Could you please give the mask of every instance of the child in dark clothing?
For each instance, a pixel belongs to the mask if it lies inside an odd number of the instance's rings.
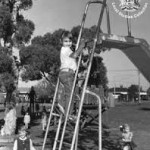
[[[24,116],[25,114],[25,109],[23,105],[21,108],[21,115]]]
[[[35,150],[34,146],[33,148],[32,139],[31,141],[30,137],[27,136],[26,126],[25,128],[25,126],[21,126],[21,128],[19,130],[19,137],[15,140],[13,148],[13,150]]]
[[[38,103],[37,102],[35,106],[36,110],[36,115],[38,118],[39,114],[40,107]]]

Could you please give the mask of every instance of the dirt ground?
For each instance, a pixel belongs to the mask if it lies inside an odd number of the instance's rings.
[[[119,126],[125,123],[127,123],[130,125],[134,135],[134,141],[137,146],[134,150],[149,150],[150,144],[149,145],[150,134],[150,130],[149,126],[150,122],[150,102],[144,102],[140,105],[136,104],[122,104],[110,109],[106,112],[104,112],[103,117],[103,150],[119,150],[119,146],[118,141],[120,137],[120,135]],[[90,125],[82,129],[79,134],[79,143],[78,150],[97,150],[98,148],[98,137],[97,126],[96,122],[92,122]],[[31,126],[29,130],[32,139],[36,150],[41,150],[42,148],[43,140],[43,136],[40,116],[39,118],[33,119],[32,122]],[[13,141],[5,142],[1,141],[5,138],[0,137],[1,142],[0,143],[0,150],[12,150],[13,145]],[[49,150],[51,149],[54,138],[55,128],[53,128],[49,134],[48,137],[45,150]],[[69,131],[66,136],[66,141],[70,141],[72,133],[72,129],[70,127]],[[1,105],[0,110],[0,123],[2,123],[2,119],[4,114],[3,112],[3,108]],[[20,106],[17,106],[17,114],[19,118],[21,117],[20,112]],[[69,148],[65,147],[65,150]]]

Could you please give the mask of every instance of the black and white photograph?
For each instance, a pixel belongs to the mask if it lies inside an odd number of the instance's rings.
[[[150,137],[150,31],[150,0],[0,0],[0,150],[150,150],[150,145],[149,141]]]

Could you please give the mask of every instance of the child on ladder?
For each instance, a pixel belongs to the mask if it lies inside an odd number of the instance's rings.
[[[81,54],[82,50],[85,46],[85,41],[82,40],[80,44],[78,49],[74,52],[72,50],[72,38],[73,38],[71,33],[67,31],[65,31],[62,36],[62,47],[60,53],[60,59],[61,63],[59,75],[59,79],[62,84],[63,84],[64,88],[64,94],[63,98],[61,97],[58,101],[57,107],[58,106],[60,111],[65,115],[66,115],[67,110],[70,98],[70,96],[73,84],[75,72],[77,68],[76,58]],[[70,112],[71,113],[72,113],[73,105],[71,105]]]

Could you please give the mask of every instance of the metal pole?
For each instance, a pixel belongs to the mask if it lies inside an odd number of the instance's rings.
[[[50,114],[47,126],[45,135],[43,143],[42,150],[46,149],[45,148],[46,141],[48,133],[51,120],[52,116],[52,111],[53,111],[56,98],[59,85],[59,78],[57,81],[56,89],[55,87],[55,92],[52,105],[50,112]]]
[[[106,5],[104,4],[106,4],[106,0],[104,0],[103,3],[102,8],[100,14],[100,15],[97,26],[96,34],[93,47],[91,54],[91,55],[88,68],[86,77],[84,85],[82,94],[81,99],[79,110],[76,124],[74,133],[71,146],[71,150],[73,150],[76,137],[77,132],[79,125],[80,117],[83,105],[83,103],[85,95],[87,85],[88,81],[88,79],[90,72],[93,59],[94,53],[94,51],[96,47],[97,41],[99,34],[100,28],[102,21],[102,19],[104,11]]]
[[[98,133],[99,141],[99,146],[98,144],[99,150],[102,150],[102,112],[101,114],[102,110],[101,111],[102,106],[101,102],[102,102],[99,96],[95,93],[91,91],[87,90],[86,89],[86,93],[88,93],[96,97],[98,101],[98,107],[99,105],[98,109],[99,119],[98,118],[99,124],[99,135]]]
[[[59,150],[61,150],[64,137],[66,127],[67,123],[67,121],[69,113],[69,108],[70,108],[73,96],[73,94],[74,92],[77,79],[78,71],[79,71],[79,67],[81,60],[81,54],[78,61],[78,65],[75,76],[72,89],[70,99],[68,106],[68,109],[67,110],[65,119],[63,128],[61,137],[60,141]],[[79,34],[77,43],[76,47],[76,51],[79,46],[79,43],[82,35],[82,31],[84,27],[86,16],[89,4],[87,6],[86,4],[85,12],[84,12],[81,24],[81,28]]]
[[[113,91],[114,95],[113,93],[114,97],[116,94],[116,84],[114,82],[114,93]]]
[[[60,131],[62,120],[62,114],[59,119],[58,127],[57,130],[55,140],[53,146],[53,150],[57,150],[56,149],[57,144]]]
[[[74,150],[77,150],[78,148],[78,139],[79,131],[79,127],[77,132],[76,139],[75,146]]]
[[[140,90],[140,71],[138,69],[138,99],[139,105],[141,103]]]
[[[106,4],[106,9],[107,21],[107,26],[108,34],[112,34],[111,33],[110,21],[109,12],[109,8]]]
[[[131,37],[131,19],[129,17],[130,13],[127,11],[126,10],[127,17],[128,15],[127,19],[127,23],[128,35],[129,36]]]

